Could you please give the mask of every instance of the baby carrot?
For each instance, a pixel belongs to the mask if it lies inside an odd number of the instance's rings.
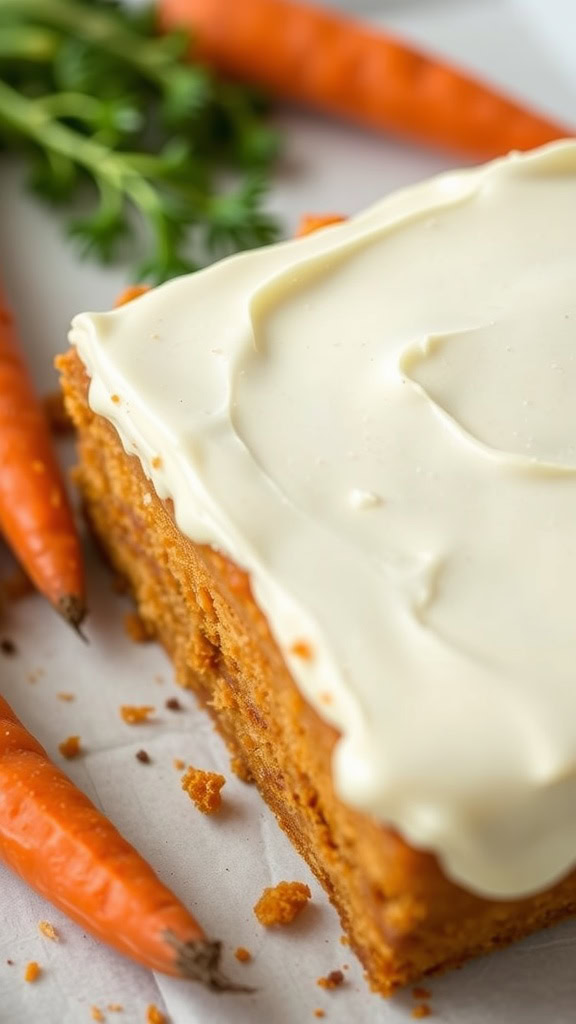
[[[7,703],[0,697],[0,859],[39,892],[95,936],[148,968],[201,982],[215,990],[248,991],[227,981],[219,969],[220,943],[208,940],[200,925],[155,874],[152,869],[79,789],[49,759],[45,751],[17,718]]]
[[[0,292],[0,528],[14,553],[38,589],[45,594],[62,616],[75,628],[79,628],[84,616],[84,580],[80,542],[60,471],[52,447],[49,429],[42,406],[36,395],[18,347],[13,319]]]
[[[527,150],[571,133],[553,122],[534,113],[440,59],[426,56],[401,40],[326,9],[293,0],[159,0],[159,15],[162,28],[184,27],[192,32],[194,51],[226,72],[264,86],[279,95],[382,129],[481,158],[492,158],[514,149]]]

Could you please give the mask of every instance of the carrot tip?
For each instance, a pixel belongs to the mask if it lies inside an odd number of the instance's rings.
[[[56,607],[58,612],[64,619],[77,633],[85,643],[89,642],[87,637],[80,627],[85,617],[86,611],[85,607],[81,599],[75,595],[65,595],[58,600]]]
[[[179,939],[171,932],[167,932],[164,937],[168,943],[175,951],[177,955],[176,964],[178,970],[182,977],[201,983],[213,991],[243,993],[253,993],[256,989],[231,982],[220,970],[221,947],[220,942],[201,939],[185,942]]]

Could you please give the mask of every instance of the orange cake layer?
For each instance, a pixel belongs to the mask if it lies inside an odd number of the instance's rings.
[[[229,560],[207,546],[195,544],[176,528],[170,501],[160,501],[136,458],[125,454],[113,427],[87,407],[87,374],[73,350],[59,360],[67,407],[78,431],[80,464],[76,474],[90,522],[114,568],[126,578],[147,629],[157,636],[171,656],[179,683],[192,690],[214,719],[241,776],[252,778],[283,828],[325,888],[375,991],[387,994],[425,974],[458,965],[470,957],[499,947],[576,912],[576,872],[544,892],[519,900],[490,900],[473,895],[446,878],[434,856],[411,848],[397,833],[344,804],[334,793],[330,757],[338,735],[303,698],[290,675],[264,617],[254,601],[248,576]]]

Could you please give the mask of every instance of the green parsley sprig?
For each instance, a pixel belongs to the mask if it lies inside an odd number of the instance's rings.
[[[188,59],[189,39],[182,32],[156,36],[152,11],[132,11],[110,0],[0,0],[0,150],[23,153],[29,164],[29,183],[36,193],[52,203],[69,203],[90,184],[97,196],[91,214],[69,221],[69,231],[84,251],[106,262],[116,257],[121,242],[134,231],[134,209],[145,223],[150,240],[149,253],[135,271],[135,278],[159,282],[198,266],[187,257],[191,236],[200,262],[237,250],[269,243],[278,236],[277,224],[265,210],[263,203],[278,139],[266,122],[266,102],[254,91],[220,79],[207,68]]]

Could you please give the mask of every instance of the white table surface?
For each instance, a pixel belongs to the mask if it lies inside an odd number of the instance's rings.
[[[90,1020],[90,1006],[123,1003],[123,1015],[106,1014],[108,1022],[143,1023],[147,1004],[153,1002],[176,1024],[294,1024],[313,1021],[314,1008],[325,1008],[327,1024],[399,1024],[410,1020],[414,1001],[409,993],[387,1003],[368,993],[353,955],[339,943],[340,929],[333,909],[252,788],[244,786],[231,775],[222,744],[189,695],[180,696],[187,709],[179,715],[164,710],[164,700],[176,692],[168,662],[155,646],[133,646],[124,635],[118,619],[127,606],[111,592],[109,576],[92,552],[90,556],[90,648],[83,648],[38,597],[8,608],[0,624],[0,634],[16,640],[19,656],[2,660],[2,692],[58,761],[57,744],[70,733],[80,733],[87,755],[64,767],[126,834],[214,934],[253,951],[254,964],[242,967],[227,955],[228,971],[259,986],[253,997],[216,997],[191,986],[142,971],[99,945],[5,871],[0,870],[0,1024],[75,1024]],[[348,0],[347,7],[361,13],[369,10],[389,26],[483,74],[576,126],[576,74],[571,74],[576,23],[575,0],[387,0],[354,4]],[[64,348],[68,319],[81,308],[107,308],[128,278],[125,269],[102,270],[80,262],[60,232],[57,219],[22,194],[19,167],[4,163],[0,168],[0,267],[16,310],[36,380],[43,391],[55,388],[52,355]],[[451,166],[449,158],[314,117],[286,112],[278,118],[286,136],[285,154],[271,200],[290,232],[302,210],[352,212],[391,189]],[[433,1020],[443,1024],[570,1024],[576,1020],[576,925],[566,924],[431,983]],[[294,927],[279,934],[264,933],[250,910],[264,886],[284,878],[309,881],[314,902]],[[226,811],[213,821],[200,816],[182,792],[172,762],[176,756],[227,774]],[[130,729],[118,718],[119,703],[153,703],[159,711],[155,723]],[[315,987],[317,976],[348,963],[347,984],[332,994]],[[50,920],[61,932],[61,943],[51,943],[36,932],[40,919]],[[45,969],[36,985],[23,984],[23,968],[33,958]],[[59,690],[74,691],[77,701],[65,705],[55,698]],[[154,761],[147,767],[133,755],[144,746]]]

